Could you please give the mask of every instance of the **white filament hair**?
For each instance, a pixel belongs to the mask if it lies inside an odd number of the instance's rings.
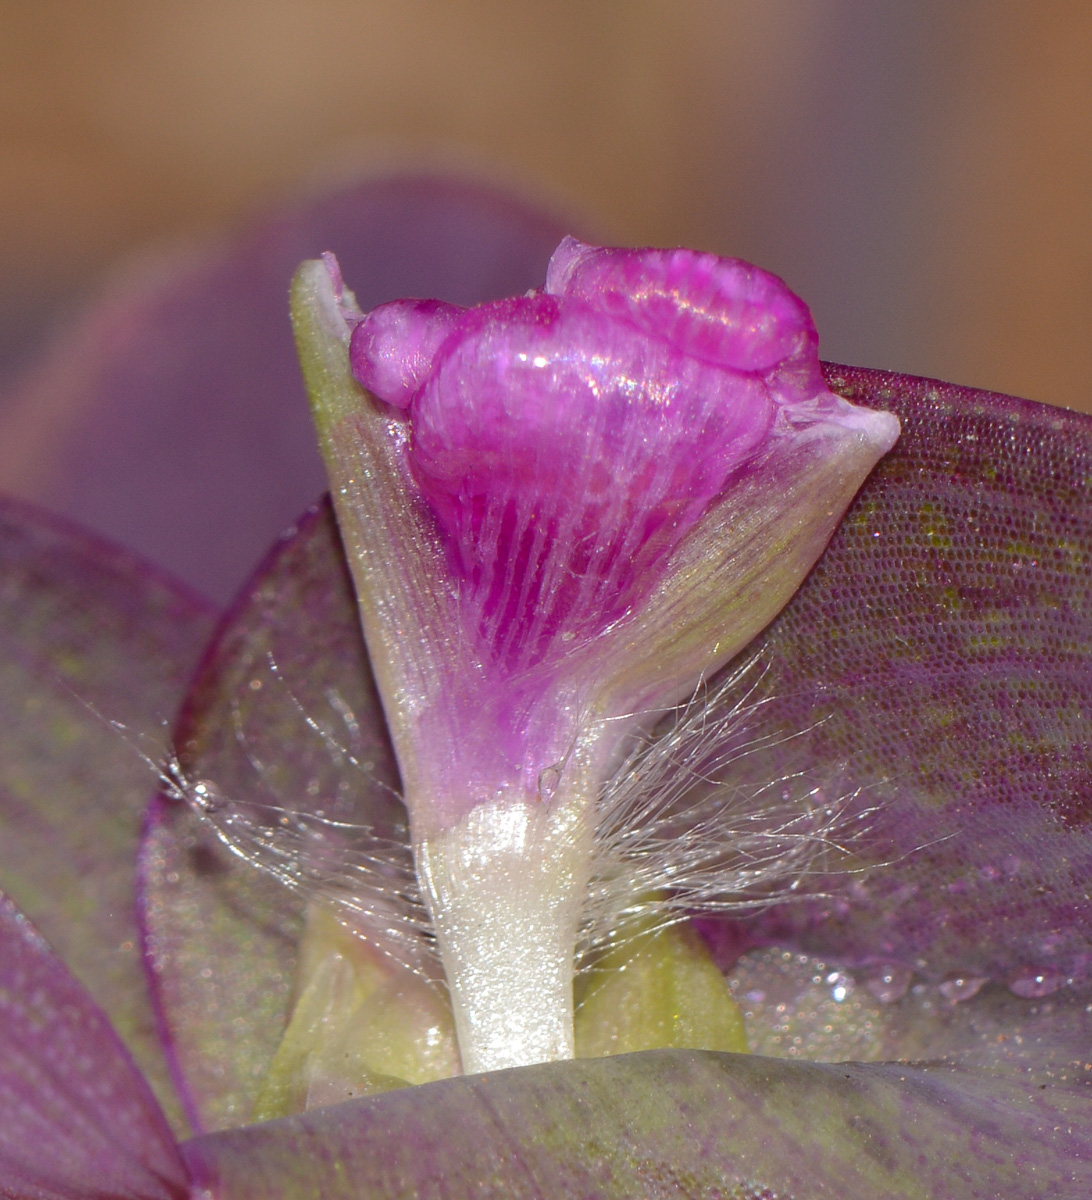
[[[821,778],[803,762],[786,774],[784,763],[793,761],[792,743],[800,742],[799,760],[804,758],[803,736],[809,730],[764,734],[752,729],[773,697],[762,695],[766,674],[757,656],[708,685],[701,682],[691,697],[634,748],[606,786],[597,808],[592,877],[586,902],[582,947],[587,952],[626,937],[627,929],[665,926],[700,914],[740,914],[794,898],[814,898],[818,890],[805,887],[808,879],[834,867],[834,856],[844,855],[851,826],[862,826],[857,791],[842,791],[839,771]],[[768,770],[775,748],[780,768],[775,775]]]
[[[294,798],[279,796],[274,772],[257,757],[245,729],[239,703],[232,700],[233,737],[253,771],[261,793],[272,797],[270,801],[225,796],[211,778],[189,779],[176,755],[170,756],[159,774],[169,796],[184,803],[234,856],[295,892],[304,903],[325,905],[344,928],[409,969],[433,979],[439,971],[431,921],[420,894],[408,838],[390,837],[368,824],[335,819],[318,807],[304,810]],[[356,715],[336,690],[327,689],[326,697],[349,737],[343,739],[304,709],[271,653],[266,653],[266,664],[277,685],[285,690],[301,721],[300,737],[316,737],[336,767],[363,787],[391,789],[376,779],[370,766],[357,758],[347,744],[360,731]]]
[[[850,827],[862,827],[858,793],[839,790],[839,778],[819,778],[805,765],[786,773],[786,744],[800,741],[808,730],[768,735],[752,731],[772,697],[763,695],[766,674],[757,656],[708,685],[703,681],[690,697],[637,743],[606,785],[596,806],[593,860],[581,927],[579,962],[586,962],[601,948],[627,938],[632,929],[664,926],[701,914],[746,912],[790,899],[816,896],[806,882],[829,868],[829,850],[844,853]],[[419,891],[409,841],[380,835],[375,829],[302,809],[291,798],[274,796],[271,803],[227,798],[210,779],[188,779],[173,756],[159,772],[169,794],[185,804],[233,855],[292,890],[305,901],[328,906],[342,925],[413,971],[436,979],[439,968],[430,919]],[[270,654],[268,670],[289,693],[307,736],[317,737],[341,771],[364,776],[367,787],[381,786],[336,733],[306,712]],[[235,737],[268,796],[273,774],[254,754],[235,705]],[[338,696],[330,703],[352,740],[357,718]],[[778,749],[776,776],[762,767]]]

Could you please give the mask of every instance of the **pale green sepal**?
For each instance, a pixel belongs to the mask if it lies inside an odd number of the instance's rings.
[[[744,1053],[748,1050],[742,1013],[730,994],[727,983],[699,936],[686,924],[639,930],[611,948],[591,967],[575,1019],[576,1056],[587,1058],[664,1048],[697,1049]]]
[[[329,268],[321,259],[302,263],[291,288],[291,313],[299,358],[330,486],[340,534],[355,586],[365,638],[409,802],[418,791],[415,732],[421,714],[439,699],[465,649],[457,636],[456,599],[434,522],[409,479],[403,456],[409,428],[403,415],[378,402],[353,379],[349,364],[350,317],[361,317],[350,291],[339,294]]]
[[[609,641],[610,660],[601,665],[600,704],[605,712],[630,711],[646,703],[659,709],[687,694],[696,680],[712,676],[765,628],[792,597],[822,553],[856,492],[899,435],[899,422],[893,414],[856,407],[839,398],[831,411],[810,427],[776,439],[729,486],[676,549],[649,598],[630,621],[620,624]]]
[[[277,1118],[361,1096],[449,1077],[458,1072],[459,1064],[450,1009],[444,992],[342,927],[327,910],[314,909],[302,945],[300,992],[287,1028],[256,1100],[252,1116],[255,1121]]]

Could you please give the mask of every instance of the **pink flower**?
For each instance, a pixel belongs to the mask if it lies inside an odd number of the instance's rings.
[[[331,259],[303,267],[294,291],[297,331],[371,653],[397,752],[420,877],[443,953],[466,1070],[572,1055],[572,958],[593,841],[591,814],[599,792],[633,735],[738,652],[781,609],[817,558],[856,489],[899,432],[894,416],[856,408],[827,389],[820,374],[815,327],[806,306],[778,279],[748,264],[687,251],[597,249],[568,238],[553,256],[543,291],[466,310],[434,301],[396,301],[360,317]],[[352,384],[344,356],[349,337],[352,372],[378,402]]]

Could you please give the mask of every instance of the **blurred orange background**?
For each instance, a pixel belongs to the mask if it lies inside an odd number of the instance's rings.
[[[444,163],[499,179],[582,217],[583,226],[625,243],[687,244],[747,257],[783,275],[814,307],[826,358],[925,374],[1092,410],[1092,9],[1086,0],[960,0],[559,0],[536,4],[497,0],[185,0],[0,0],[0,378],[10,377],[113,262],[153,243],[204,234],[355,167]]]

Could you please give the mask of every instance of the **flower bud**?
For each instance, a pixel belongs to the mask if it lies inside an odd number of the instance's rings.
[[[895,417],[855,407],[825,389],[810,312],[779,279],[743,262],[685,251],[599,249],[567,238],[555,253],[542,291],[465,310],[435,301],[398,301],[358,315],[331,261],[303,265],[293,290],[297,335],[369,646],[400,766],[419,873],[445,964],[465,1070],[480,1070],[572,1055],[572,956],[591,859],[596,798],[633,736],[741,650],[785,604],[821,552],[858,486],[899,434]]]

